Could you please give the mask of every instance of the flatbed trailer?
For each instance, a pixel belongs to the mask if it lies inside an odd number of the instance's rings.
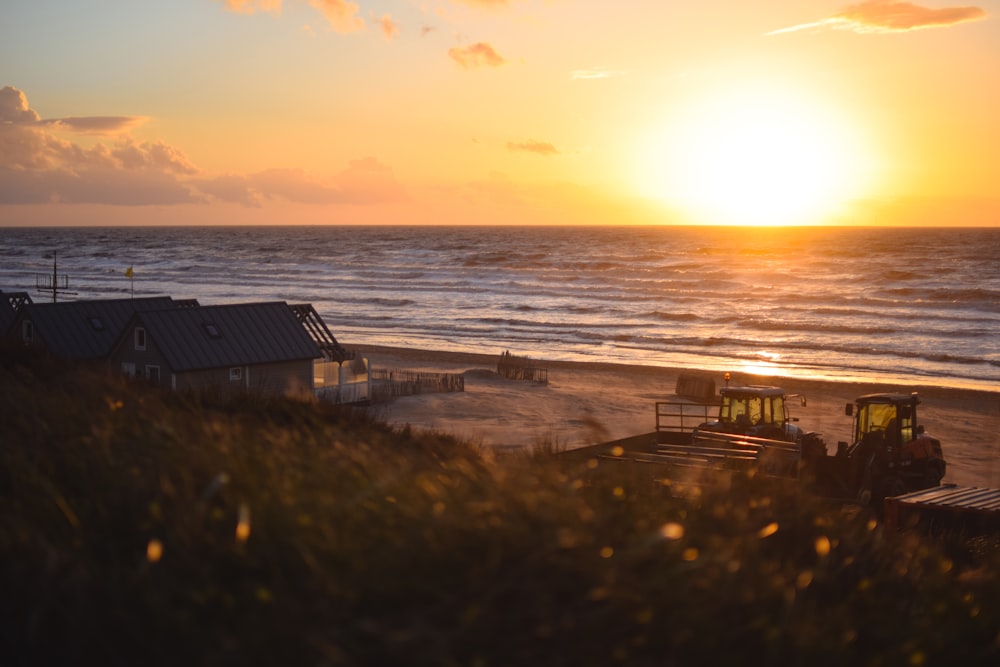
[[[766,476],[794,478],[798,476],[800,453],[796,446],[785,442],[716,433],[711,440],[699,440],[698,444],[687,444],[671,438],[664,442],[662,434],[651,433],[595,446],[586,447],[566,452],[564,456],[601,462],[645,464],[663,467],[724,471],[747,471],[754,469]],[[658,477],[666,476],[657,472]]]
[[[766,476],[797,479],[817,495],[848,500],[881,508],[885,499],[940,485],[946,468],[939,440],[927,435],[917,421],[918,394],[879,393],[861,396],[845,407],[845,414],[854,417],[852,442],[839,442],[832,455],[818,433],[804,432],[796,427],[794,440],[788,438],[789,430],[766,429],[787,439],[773,439],[738,433],[716,431],[706,421],[715,404],[677,400],[656,402],[656,431],[564,452],[560,455],[570,459],[663,466],[663,470],[654,470],[654,476],[663,479],[670,478],[669,466],[721,470],[743,470]]]
[[[893,531],[913,528],[931,532],[959,532],[967,536],[1000,533],[1000,490],[994,489],[945,484],[885,499],[884,506],[884,519],[886,530]]]

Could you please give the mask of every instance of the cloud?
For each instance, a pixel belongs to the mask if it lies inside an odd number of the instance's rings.
[[[29,107],[26,97],[22,91],[11,86],[6,86],[0,90],[0,123],[8,123],[17,124],[38,122],[40,118],[38,114]]]
[[[819,21],[797,25],[773,31],[767,34],[773,35],[810,29],[829,28],[848,30],[858,33],[882,33],[905,32],[923,29],[946,27],[985,19],[988,15],[983,9],[973,6],[951,7],[937,9],[924,7],[910,3],[891,0],[868,0],[861,3],[845,7],[830,17]]]
[[[248,14],[252,14],[259,10],[272,13],[280,13],[282,0],[224,0],[227,9],[237,13]]]
[[[31,109],[23,92],[9,85],[0,90],[0,205],[62,203],[126,206],[207,203],[214,200],[258,207],[271,200],[320,205],[366,205],[407,200],[406,193],[395,177],[392,168],[371,157],[356,160],[327,183],[318,182],[300,169],[271,169],[247,175],[204,176],[181,150],[162,141],[140,142],[124,134],[110,143],[79,144],[61,137],[56,131],[68,128],[89,133],[128,129],[137,117],[100,117],[47,120]]]
[[[309,0],[309,4],[322,13],[334,31],[341,33],[345,33],[357,31],[364,29],[364,20],[357,16],[359,9],[358,4],[344,0]]]
[[[593,68],[589,69],[583,69],[573,70],[570,74],[571,80],[582,80],[601,79],[622,76],[626,73],[618,70],[611,70],[600,68]]]
[[[550,156],[559,154],[558,150],[552,143],[530,140],[523,142],[507,142],[507,149],[514,152],[528,152],[543,156]]]
[[[122,140],[109,149],[109,154],[116,168],[138,171],[160,172],[165,174],[192,175],[198,173],[197,169],[180,150],[161,141],[137,143],[130,140]]]
[[[133,116],[97,116],[93,117],[69,117],[58,119],[52,119],[41,122],[47,125],[53,126],[58,129],[66,130],[82,134],[101,135],[114,135],[125,134],[146,121],[147,117]]]
[[[251,207],[260,207],[268,200],[282,200],[294,203],[318,205],[340,204],[367,205],[405,200],[406,196],[402,187],[395,178],[390,167],[383,165],[373,158],[366,158],[350,162],[349,168],[340,173],[328,185],[318,182],[301,169],[271,169],[248,175],[228,175],[199,181],[195,184],[198,190],[219,200]]]
[[[449,50],[447,54],[461,66],[466,69],[484,66],[497,67],[501,66],[507,62],[497,53],[492,46],[484,42],[479,42],[467,47],[456,47]]]
[[[0,127],[0,204],[61,202],[68,203],[97,203],[117,205],[164,204],[187,203],[201,199],[184,183],[184,177],[196,173],[196,169],[180,151],[161,142],[139,143],[125,138],[110,146],[100,144],[87,148],[55,138],[39,128],[9,125]]]
[[[0,123],[24,126],[45,126],[77,133],[99,135],[113,135],[126,134],[133,128],[146,121],[146,117],[134,116],[117,116],[71,117],[42,120],[39,114],[30,107],[24,92],[10,85],[0,89]]]
[[[138,142],[127,136],[121,136],[111,145],[100,143],[85,147],[57,136],[52,130],[64,129],[91,134],[117,133],[128,129],[141,120],[137,117],[77,117],[61,119],[43,119],[29,105],[25,94],[17,88],[7,86],[0,90],[0,204],[60,202],[125,205],[182,203],[200,200],[182,181],[198,171],[181,151],[163,142]]]
[[[501,7],[509,5],[509,0],[452,0],[455,2],[476,7],[489,7],[487,8]]]
[[[162,143],[138,143],[124,139],[112,146],[100,144],[87,148],[53,138],[40,129],[0,125],[0,204],[62,203],[95,203],[117,205],[162,205],[194,202],[200,199],[184,182],[183,177],[195,172],[194,168],[179,151]]]
[[[400,33],[400,27],[395,23],[393,21],[390,15],[386,14],[378,19],[377,24],[378,23],[383,34],[387,40],[391,40]]]

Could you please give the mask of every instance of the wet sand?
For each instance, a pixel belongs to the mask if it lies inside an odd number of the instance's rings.
[[[526,448],[548,443],[565,448],[574,448],[655,430],[655,402],[673,396],[679,374],[698,370],[596,363],[537,361],[549,371],[547,385],[506,379],[495,374],[500,353],[470,354],[348,344],[344,345],[369,359],[373,368],[464,374],[465,392],[400,397],[374,407],[376,414],[390,424],[451,434],[483,447]],[[943,482],[972,486],[1000,488],[1000,392],[975,391],[915,385],[911,386],[804,380],[733,373],[731,384],[763,384],[780,386],[790,393],[805,395],[807,406],[792,401],[790,411],[804,430],[819,432],[832,452],[838,441],[850,439],[851,421],[844,413],[844,405],[859,395],[882,391],[918,391],[922,399],[918,418],[929,434],[940,439],[949,468]],[[714,379],[717,387],[724,386],[723,378],[700,373]]]

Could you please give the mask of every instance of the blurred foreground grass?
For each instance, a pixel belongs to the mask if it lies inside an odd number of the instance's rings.
[[[0,409],[3,415],[0,484],[0,665],[66,664],[139,665],[715,665],[751,662],[760,665],[996,665],[1000,659],[1000,559],[995,549],[982,549],[961,538],[932,540],[913,534],[886,535],[872,517],[783,488],[737,477],[724,484],[657,484],[619,470],[563,462],[542,453],[496,459],[451,438],[389,429],[359,410],[252,396],[230,399],[159,392],[98,371],[68,367],[5,349],[0,366]]]

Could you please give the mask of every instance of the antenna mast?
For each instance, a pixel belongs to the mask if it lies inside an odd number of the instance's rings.
[[[57,251],[53,251],[53,268],[51,276],[41,275],[36,275],[36,289],[44,293],[51,294],[52,302],[57,302],[57,297],[60,292],[66,294],[77,294],[68,290],[69,286],[68,281],[68,276],[65,275],[59,276],[57,270]]]

